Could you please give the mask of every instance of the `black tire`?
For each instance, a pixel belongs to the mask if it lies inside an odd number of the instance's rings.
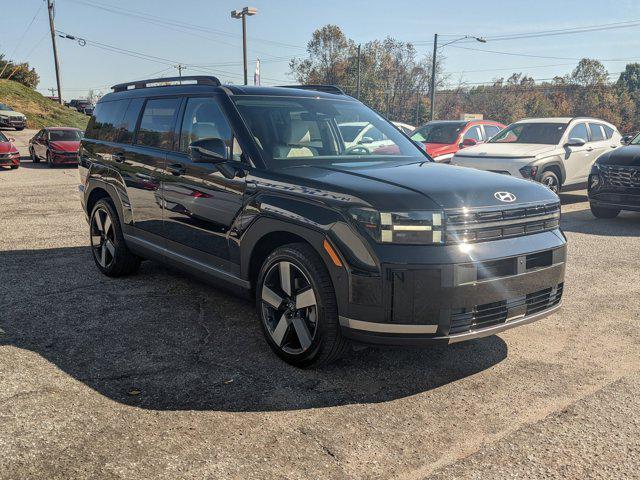
[[[598,218],[609,219],[614,218],[618,216],[621,210],[620,209],[601,207],[595,206],[592,204],[590,204],[590,208],[593,215]]]
[[[560,181],[556,173],[550,170],[548,170],[543,172],[540,178],[540,183],[546,186],[555,193],[558,194],[560,193],[561,189]]]
[[[277,248],[267,258],[261,267],[256,285],[256,307],[266,340],[275,353],[289,364],[300,368],[317,367],[335,361],[349,349],[350,343],[341,334],[334,288],[328,272],[321,258],[310,245],[303,243],[294,243]],[[293,307],[276,309],[271,303],[264,300],[265,288],[271,286],[276,290],[282,283],[281,264],[291,264],[290,277],[291,293],[289,297],[281,287],[277,292],[284,305],[299,296],[300,292],[307,292],[308,288],[295,291],[296,286],[307,281],[314,292],[314,306],[297,310]],[[308,345],[305,349],[298,328],[301,317],[308,328]],[[280,343],[275,340],[277,328],[283,320],[287,326],[283,328]],[[278,269],[279,285],[269,284],[273,269]],[[287,338],[292,340],[286,344]],[[284,318],[290,314],[290,319]]]
[[[38,163],[40,162],[40,158],[36,155],[32,147],[29,147],[29,151],[30,157],[33,163]]]
[[[124,239],[120,223],[115,206],[109,198],[103,198],[96,203],[91,213],[90,220],[90,242],[94,260],[99,270],[104,274],[111,277],[118,277],[132,274],[137,271],[142,260],[129,250]],[[100,215],[101,228],[97,228],[96,215]],[[106,225],[108,216],[110,225]]]
[[[15,129],[16,131],[20,131],[24,130],[25,127],[16,127]]]
[[[12,165],[11,164],[10,169],[14,170],[19,168],[19,165]]]

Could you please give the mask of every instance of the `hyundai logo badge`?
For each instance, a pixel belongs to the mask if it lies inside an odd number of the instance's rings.
[[[495,192],[494,197],[498,200],[503,202],[510,203],[514,202],[516,200],[516,196],[513,194],[509,192]]]

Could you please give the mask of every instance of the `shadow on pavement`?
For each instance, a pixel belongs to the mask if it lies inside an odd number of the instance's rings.
[[[506,358],[508,349],[504,341],[495,336],[447,347],[417,348],[369,348],[353,352],[339,362],[318,370],[301,370],[288,366],[273,354],[264,340],[251,302],[235,297],[153,262],[144,262],[138,275],[114,280],[101,275],[95,267],[88,246],[45,250],[0,252],[0,280],[5,287],[0,293],[0,345],[10,345],[35,352],[71,376],[112,400],[146,409],[165,410],[276,411],[389,401],[427,391],[485,370]]]
[[[582,192],[570,193],[562,193],[559,195],[562,205],[567,205],[584,202],[588,200],[586,189]]]
[[[20,164],[21,168],[34,169],[47,169],[52,168],[48,166],[47,161],[40,160],[40,162],[36,163],[28,156],[23,156],[20,160]],[[53,169],[77,169],[77,165],[54,165]]]
[[[611,219],[600,219],[595,217],[588,208],[586,209],[566,212],[562,212],[561,227],[564,231],[581,233],[600,236],[627,236],[636,237],[640,236],[640,212],[621,212],[618,217]]]

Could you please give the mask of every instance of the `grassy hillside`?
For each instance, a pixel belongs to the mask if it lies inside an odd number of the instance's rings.
[[[0,79],[0,103],[5,103],[17,111],[27,115],[27,128],[39,129],[43,127],[52,126],[76,127],[83,129],[86,127],[89,117],[70,108],[61,105],[51,100],[46,98],[39,93],[16,82],[9,80]]]

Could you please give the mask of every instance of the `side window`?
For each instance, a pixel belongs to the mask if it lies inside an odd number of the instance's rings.
[[[479,126],[474,126],[470,128],[469,128],[463,137],[463,140],[468,139],[473,139],[477,141],[478,142],[482,141],[481,131]]]
[[[498,133],[499,133],[500,129],[499,127],[492,125],[484,125],[484,128],[486,136],[486,140],[488,140],[494,136]]]
[[[118,133],[117,142],[122,143],[131,144],[133,139],[137,121],[139,116],[142,105],[144,101],[143,99],[132,99],[128,104],[123,118],[118,127]]]
[[[606,138],[609,139],[611,139],[613,135],[614,131],[614,129],[607,125],[602,125],[603,130],[604,128]]]
[[[579,123],[572,128],[569,134],[568,138],[570,139],[575,138],[579,138],[587,142],[589,141],[589,135],[585,123]]]
[[[104,141],[115,142],[118,134],[118,127],[124,115],[125,110],[130,100],[117,100],[115,101],[98,103],[91,118],[87,127],[87,137]]]
[[[173,146],[174,135],[173,131],[181,100],[177,98],[162,98],[162,99],[147,100],[136,139],[136,144],[146,146],[164,149],[171,149]]]
[[[594,141],[601,141],[605,139],[605,135],[603,130],[600,124],[594,123],[589,123],[589,127],[591,132],[591,140]]]
[[[191,143],[197,140],[208,138],[218,138],[224,141],[232,155],[233,160],[240,161],[242,152],[238,143],[234,137],[230,125],[225,116],[216,98],[209,97],[197,98],[188,98],[182,122],[180,138],[180,151],[188,153],[188,148]]]

